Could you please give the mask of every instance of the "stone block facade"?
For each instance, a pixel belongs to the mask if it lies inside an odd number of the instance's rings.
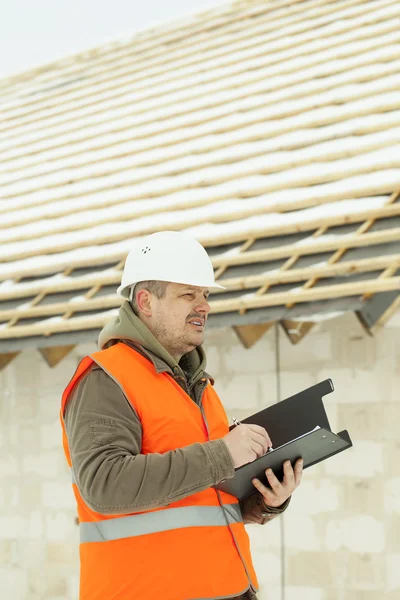
[[[254,559],[260,582],[259,600],[280,600],[283,584],[286,600],[368,600],[400,598],[400,322],[395,321],[372,338],[366,335],[352,314],[317,325],[298,346],[292,346],[283,332],[279,333],[279,373],[277,369],[276,333],[272,328],[252,349],[244,350],[232,329],[212,330],[207,335],[208,370],[213,376],[229,417],[241,418],[328,377],[334,381],[335,392],[326,397],[325,405],[333,431],[349,429],[355,447],[307,470],[286,514],[265,526],[248,526]],[[61,447],[61,433],[58,414],[61,392],[73,372],[79,358],[95,349],[95,343],[77,347],[57,368],[50,369],[36,350],[24,352],[0,374],[0,588],[4,597],[16,600],[76,600],[78,596],[78,529],[75,522],[76,512],[67,469]]]

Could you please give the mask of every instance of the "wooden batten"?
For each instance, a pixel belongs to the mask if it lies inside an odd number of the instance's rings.
[[[42,348],[37,348],[49,366],[53,368],[59,364],[75,347],[75,345],[69,345],[65,346],[58,346]]]
[[[289,320],[282,320],[280,323],[285,332],[290,340],[294,345],[300,342],[312,328],[316,324],[313,322],[304,322]]]
[[[269,322],[267,323],[251,325],[235,326],[233,328],[239,339],[245,348],[249,349],[270,329],[274,322]]]
[[[12,360],[17,357],[20,352],[19,351],[17,352],[5,353],[1,353],[0,356],[0,371],[1,371],[9,364],[10,364]]]

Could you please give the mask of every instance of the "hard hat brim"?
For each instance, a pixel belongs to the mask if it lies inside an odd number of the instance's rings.
[[[129,297],[129,290],[132,286],[137,285],[135,284],[139,282],[133,282],[132,284],[125,286],[120,285],[117,290],[117,294],[122,297],[128,299]],[[226,288],[219,284],[215,283],[208,285],[202,285],[196,284],[195,288],[196,287],[205,287],[209,289],[210,291],[219,290],[225,290]],[[194,285],[191,283],[181,283],[182,286],[183,285]],[[176,283],[180,283],[181,282],[174,282]]]

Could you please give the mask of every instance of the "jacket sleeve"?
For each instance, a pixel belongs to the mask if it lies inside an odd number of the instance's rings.
[[[144,455],[140,453],[142,437],[141,423],[132,407],[117,384],[99,366],[94,366],[73,390],[65,411],[65,424],[74,473],[78,488],[84,500],[91,509],[102,514],[124,514],[162,507],[216,484],[224,479],[234,477],[234,466],[228,448],[221,439],[203,443],[198,443],[161,454],[156,453]]]
[[[290,503],[290,497],[279,507],[269,507],[265,502],[260,492],[256,489],[255,493],[240,501],[240,506],[244,523],[249,524],[255,523],[263,525],[269,522],[284,512]]]

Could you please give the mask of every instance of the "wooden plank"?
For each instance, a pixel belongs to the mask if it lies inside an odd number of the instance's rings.
[[[214,237],[209,236],[199,237],[199,241],[206,247],[211,246],[218,246],[232,243],[239,242],[250,237],[261,238],[313,230],[325,226],[331,227],[340,225],[357,223],[368,218],[384,218],[400,215],[400,204],[394,205],[373,209],[343,215],[336,215],[332,217],[324,217],[304,222],[287,224],[271,227],[256,228],[238,233],[231,233]],[[219,265],[224,264],[228,264],[233,257],[228,258],[218,257]],[[268,251],[264,251],[259,251],[261,256]],[[248,260],[242,258],[241,265]],[[297,249],[302,251],[302,246]],[[279,254],[279,248],[275,251]],[[251,253],[246,253],[245,257]],[[317,242],[314,246],[318,247]],[[267,252],[274,252],[272,250]],[[347,236],[351,239],[351,236]]]
[[[335,285],[331,285],[308,290],[300,290],[299,292],[266,294],[265,296],[255,296],[244,299],[235,299],[224,301],[210,301],[212,313],[219,313],[240,311],[242,309],[263,308],[271,306],[286,305],[296,294],[296,303],[326,300],[348,296],[359,296],[368,292],[380,292],[396,290],[400,290],[400,276],[383,280],[371,280]],[[106,322],[112,317],[108,314],[96,314],[91,317],[76,317],[72,319],[64,320],[38,322],[36,325],[15,326],[10,329],[0,330],[0,339],[9,339],[20,338],[37,335],[43,335],[47,336],[57,332],[65,332],[103,327]]]
[[[286,270],[252,276],[228,279],[221,281],[227,290],[250,289],[261,285],[261,292],[256,295],[264,295],[270,285],[301,282],[311,277],[322,277],[326,278],[375,271],[390,266],[394,271],[400,267],[400,253],[396,255],[381,256],[374,258],[361,259],[338,264],[319,266],[315,266],[299,269]],[[33,301],[29,307],[23,308],[17,307],[13,309],[0,311],[0,320],[5,321],[15,319],[38,317],[46,317],[63,314],[63,318],[68,318],[74,313],[78,313],[82,310],[97,310],[118,307],[121,303],[121,299],[116,293],[94,298],[93,297],[101,287],[97,285],[91,288],[79,301],[60,302],[52,304],[35,305],[40,295]],[[219,292],[211,297],[211,301],[218,301]]]
[[[265,21],[264,36],[268,41],[267,31],[271,32],[272,38],[279,38],[281,27],[287,22],[291,23],[293,32],[293,24],[299,23],[298,32],[313,30],[315,26],[314,21],[315,17],[327,18],[321,22],[329,23],[331,13],[347,7],[355,6],[353,12],[355,16],[371,11],[375,11],[377,7],[369,7],[367,0],[350,0],[339,2],[334,7],[324,0],[315,0],[307,6],[308,10],[315,6],[327,4],[318,10],[314,10],[313,18],[299,7],[295,9],[294,18],[290,19],[293,2],[289,2],[275,10],[267,10],[267,6],[263,6],[258,10],[266,15],[249,22],[249,26],[240,31],[235,25],[228,28],[231,20],[240,22],[241,18],[239,10],[234,11],[228,21],[221,20],[219,31],[224,32],[225,37],[231,28],[235,45],[243,39],[254,40],[254,35],[251,31],[251,25],[259,29],[260,25]],[[21,119],[25,115],[35,116],[35,106],[40,105],[51,110],[55,104],[60,105],[68,103],[70,98],[76,95],[78,99],[90,98],[98,94],[97,90],[102,85],[108,89],[118,90],[121,75],[131,75],[137,72],[141,80],[141,73],[148,72],[152,65],[143,62],[143,58],[148,61],[149,56],[138,52],[140,45],[140,37],[137,37],[138,49],[134,45],[135,58],[129,62],[127,70],[121,74],[115,67],[104,73],[64,89],[57,89],[46,96],[47,104],[43,103],[43,97],[37,97],[33,95],[20,101],[20,111],[11,105],[8,110],[4,110],[4,119]],[[186,48],[186,54],[189,61],[193,63],[193,54],[197,59],[200,64],[204,61],[202,52],[220,47],[223,53],[228,52],[226,40],[220,41],[219,36],[211,36],[208,31],[209,23],[204,25],[205,31],[203,37],[205,42],[202,49],[198,42],[199,34],[198,30],[201,25],[199,21],[195,22],[196,36],[194,40],[189,34],[184,41],[184,35],[180,33],[181,48]],[[154,38],[155,56],[160,55],[161,59],[157,63],[165,71],[169,70],[174,74],[174,65],[171,60],[175,55],[173,45],[170,52],[160,51],[160,41],[156,32],[162,29],[157,27]],[[274,17],[276,11],[284,16],[280,21]],[[93,90],[87,89],[88,85],[93,86]],[[357,9],[361,3],[367,5]],[[103,58],[103,62],[107,62],[107,56]],[[77,67],[82,68],[79,61]],[[228,50],[232,54],[232,47]],[[199,48],[197,52],[193,48]],[[299,0],[295,2],[300,4]],[[176,48],[176,39],[174,44]]]
[[[255,238],[250,238],[237,250],[241,254],[248,251],[249,248],[254,244],[255,240]],[[219,279],[223,274],[226,271],[227,267],[226,265],[222,265],[216,270],[214,274],[215,280]]]
[[[73,178],[74,186],[87,179],[103,176],[108,176],[127,171],[133,172],[131,183],[137,185],[158,177],[168,177],[173,176],[179,186],[179,177],[202,167],[202,182],[204,177],[204,185],[210,185],[233,179],[230,161],[226,163],[221,159],[215,165],[215,158],[210,154],[207,161],[201,160],[201,164],[188,166],[177,173],[176,164],[176,157],[169,166],[168,152],[159,158],[159,163],[139,167],[135,162],[140,161],[140,155],[133,155],[129,163],[118,160],[114,160],[112,156],[106,161],[97,161],[95,155],[89,163],[83,158],[75,168],[66,169],[65,158],[62,167],[65,171],[64,180],[59,169],[54,170],[53,162],[57,155],[57,150],[52,161],[47,168],[53,165],[53,171],[48,180],[44,171],[39,173],[40,177],[34,174],[28,165],[21,171],[16,173],[8,180],[2,177],[4,184],[10,185],[17,184],[20,191],[23,180],[28,180],[26,188],[30,193],[52,189],[58,191],[61,186],[69,190],[69,181]],[[328,77],[323,80],[329,93],[325,91],[324,102],[321,98],[324,89],[314,89],[306,96],[302,95],[298,98],[293,94],[290,99],[294,114],[299,114],[307,111],[316,105],[320,108],[330,105],[338,92],[334,84],[333,78]],[[337,150],[332,154],[324,142],[320,148],[314,150],[319,154],[317,159],[320,163],[325,160],[338,160],[354,156],[384,147],[385,141],[378,142],[379,134],[377,140],[369,140],[364,136],[360,136],[342,151]],[[286,162],[282,160],[278,163],[274,161],[274,157],[265,160],[265,165],[262,169],[262,174],[275,173],[315,162],[316,157],[300,148],[296,148],[290,152]],[[64,135],[66,129],[71,132],[71,122],[77,131],[81,131],[87,126],[89,117],[85,115],[74,119],[74,115],[66,115],[60,124],[48,125],[49,134],[55,138]],[[369,83],[363,77],[363,87],[365,95],[369,95],[369,91],[374,92],[377,78],[380,82],[379,94],[385,93],[384,85],[385,75],[391,75],[390,67],[385,64],[383,73],[371,73]],[[176,119],[186,116],[185,104],[174,103],[163,111],[163,122],[173,119],[177,126]],[[231,112],[230,106],[239,101],[233,96],[231,104],[216,100],[214,106],[214,118],[223,118]],[[260,105],[265,109],[268,105],[270,110],[279,112],[274,116],[278,117],[281,113],[279,103],[274,103],[272,94],[269,101],[267,95],[265,102],[260,101]],[[205,108],[199,99],[197,109],[191,105],[187,110],[197,116],[200,121]],[[258,155],[249,147],[247,156],[244,152],[242,159],[241,170],[246,160]],[[137,126],[146,125],[147,113],[143,111],[143,117],[137,120]],[[390,77],[386,77],[387,81],[387,91],[392,91],[393,83]],[[33,222],[21,214],[19,224]],[[346,81],[340,87],[344,88],[342,102],[346,101]],[[349,101],[355,101],[354,93],[347,92]],[[396,62],[392,68],[394,75],[398,70],[398,66]],[[84,164],[93,166],[91,170],[81,168]],[[6,173],[5,167],[12,171],[13,165],[6,165],[2,170]],[[94,113],[107,110],[107,106],[97,109]],[[21,134],[26,135],[26,127],[21,126]],[[204,170],[208,167],[212,171],[211,176]],[[57,172],[57,181],[54,183],[54,172]],[[249,176],[253,173],[249,163]],[[268,152],[264,150],[259,155],[264,155]],[[44,122],[40,132],[46,127]],[[121,117],[125,116],[121,109]],[[37,121],[33,122],[37,128]],[[386,146],[390,143],[386,139]],[[160,125],[160,134],[163,129]],[[190,123],[185,125],[190,128]],[[287,110],[283,116],[287,116]]]
[[[227,125],[224,131],[219,131],[217,124],[210,123],[208,118],[204,116],[202,125],[196,127],[199,116],[189,124],[184,119],[181,126],[185,128],[184,136],[178,141],[195,141],[202,137],[216,133],[228,133],[247,126],[265,122],[268,116],[265,112],[267,108],[261,114],[241,115],[239,122]],[[146,143],[147,149],[152,148],[157,149],[177,143],[177,139],[171,140],[170,132],[176,131],[176,124],[167,121],[150,130],[148,125],[139,127],[131,136],[131,140],[141,140],[148,138]],[[70,156],[76,151],[74,144],[96,139],[98,148],[102,147],[101,142],[102,137],[93,125],[91,129],[81,127],[77,127],[73,142],[67,137],[72,135],[72,124],[69,131],[67,130],[54,137],[52,144],[46,147],[47,151],[66,146],[70,149]],[[360,108],[356,102],[350,102],[339,110],[333,110],[330,115],[311,114],[316,112],[304,113],[309,121],[302,126],[307,127],[319,127],[355,117],[360,113]],[[319,70],[315,69],[315,78],[330,75],[334,76],[345,70],[345,66],[338,66],[334,60],[329,71],[324,64]],[[13,160],[22,152],[22,148],[26,148],[26,143],[22,140],[10,144],[7,149],[10,154],[7,160]],[[127,124],[124,120],[121,124],[114,124],[115,137],[114,144],[126,139]],[[282,119],[282,134],[297,131],[299,127],[295,115],[294,119]],[[397,109],[396,100],[382,98],[383,105],[379,106],[375,112],[382,112]],[[42,138],[37,138],[36,142],[31,144],[29,153],[31,156],[41,151],[42,147],[41,141],[50,137],[42,135]],[[389,55],[382,58],[386,61],[398,59],[398,53],[389,46],[386,51],[383,45],[383,51]],[[369,60],[362,55],[358,65],[350,64],[352,69],[357,66],[362,67]],[[299,70],[298,83],[304,83],[310,75],[300,75],[303,71]],[[275,136],[277,132],[272,128],[270,134],[265,133],[264,138]],[[259,75],[259,82],[265,81],[266,73]],[[192,100],[198,99],[199,94],[194,91]],[[179,98],[174,98],[171,103],[179,103]],[[242,89],[247,89],[245,85],[235,87]],[[369,61],[374,63],[375,57],[370,57]],[[144,104],[148,103],[148,98],[143,98]],[[19,195],[16,191],[11,197],[16,197]],[[121,132],[125,132],[121,139]],[[106,138],[106,145],[110,145]],[[380,94],[378,89],[375,94]],[[373,95],[372,89],[369,95]],[[372,112],[371,107],[367,111]]]
[[[234,38],[236,42],[243,39],[253,39],[251,24],[257,28],[264,22],[275,32],[276,12],[287,17],[297,12],[302,14],[305,21],[304,10],[292,5],[301,4],[304,0],[286,0],[277,6],[275,1],[265,3],[261,6],[236,7],[225,6],[223,15],[219,6],[217,10],[209,9],[206,15],[203,11],[191,18],[184,18],[135,33],[130,43],[116,41],[111,49],[109,44],[74,54],[65,59],[18,74],[9,76],[0,82],[6,89],[14,84],[14,94],[18,83],[20,88],[26,89],[26,78],[27,74],[34,82],[54,78],[54,69],[58,67],[58,73],[62,76],[80,75],[85,59],[90,62],[90,71],[96,75],[110,78],[115,71],[115,63],[119,64],[124,58],[127,65],[131,67],[129,73],[148,71],[152,63],[148,64],[150,60],[160,58],[154,62],[166,70],[171,58],[182,58],[181,53],[184,49],[183,57],[192,58],[194,53],[198,63],[203,61],[202,52],[210,48],[210,31],[214,26],[225,35],[232,33],[236,34]],[[41,98],[32,97],[19,99],[20,108],[40,103]],[[220,49],[227,51],[225,38],[221,43],[214,35],[212,41],[212,49]],[[55,90],[46,97],[50,99],[70,93],[71,89],[65,90]],[[241,32],[236,25],[251,14],[253,19]],[[328,4],[330,0],[315,0],[309,2],[309,9]],[[351,6],[365,0],[350,0],[344,6]],[[72,91],[82,89],[82,84],[72,87]],[[165,52],[165,44],[172,44],[169,52]],[[46,71],[50,71],[48,77]]]
[[[294,346],[301,341],[314,326],[316,324],[312,321],[308,322],[304,322],[289,320],[282,320],[280,323],[283,329]]]
[[[267,323],[251,325],[233,326],[233,329],[241,342],[246,349],[251,348],[272,326],[275,322],[269,322]]]
[[[190,150],[184,138],[168,144],[163,154],[149,152],[149,148],[138,145],[132,155],[132,147],[126,148],[126,133],[116,134],[111,141],[99,145],[99,135],[86,144],[83,152],[76,149],[72,143],[68,147],[69,154],[65,154],[65,148],[54,148],[46,163],[38,162],[38,157],[31,154],[31,164],[24,156],[23,179],[38,175],[59,173],[60,169],[72,169],[74,179],[77,167],[86,167],[92,164],[100,165],[112,159],[131,157],[132,169],[152,166],[186,157],[188,153],[209,153],[212,160],[212,151],[229,150],[236,145],[243,145],[254,141],[252,130],[245,127],[235,131],[234,136],[215,136],[210,139],[206,150],[203,143],[193,140]],[[367,134],[391,130],[398,126],[398,111],[383,113],[384,108],[371,106],[371,112],[382,113],[371,120],[368,115],[355,116],[346,120],[348,131],[341,130],[344,136],[362,137]],[[334,132],[335,123],[323,130],[319,126],[312,132],[315,137],[314,143],[309,140],[310,130],[296,147],[306,147],[320,142],[331,141],[337,137]],[[397,72],[398,68],[396,61],[379,64],[366,78],[362,75],[363,81],[379,79]],[[21,170],[18,166],[19,156],[13,153],[3,164],[2,169],[4,173],[16,172],[22,178]],[[320,93],[337,88],[337,83],[334,76],[320,79],[315,93]],[[271,153],[278,149],[292,151],[294,146],[277,145],[272,138],[263,142],[271,144]],[[54,200],[41,197],[41,204]],[[347,75],[357,78],[357,69]],[[299,85],[299,98],[303,97],[304,93]],[[293,91],[289,99],[293,100],[297,97]],[[104,148],[109,148],[109,156],[105,156]],[[270,105],[274,104],[272,95],[269,95]],[[343,86],[353,81],[342,81]],[[223,111],[222,105],[215,104]],[[232,102],[236,99],[232,96]]]
[[[223,255],[214,257],[212,261],[214,267],[241,265],[272,261],[291,257],[294,255],[303,256],[323,253],[344,248],[356,248],[373,245],[394,242],[398,242],[400,238],[400,227],[379,231],[366,233],[361,236],[351,235],[339,235],[333,239],[323,239],[313,242],[310,235],[310,242],[305,241],[301,244],[289,244],[274,248],[267,248],[263,250],[253,251],[249,251],[244,254],[224,257]],[[352,223],[351,219],[344,219],[342,224]],[[332,226],[338,225],[338,223],[334,223]]]
[[[115,293],[107,296],[103,296],[96,298],[85,298],[76,302],[61,302],[47,305],[33,306],[25,309],[0,312],[0,315],[11,314],[6,318],[0,317],[3,321],[15,319],[38,317],[62,316],[64,313],[77,312],[84,310],[101,310],[119,307],[124,300]]]
[[[2,371],[9,364],[18,356],[20,352],[12,352],[8,353],[1,353],[0,356],[0,371]]]
[[[284,174],[289,170],[305,168],[314,164],[318,158],[322,171],[331,160],[348,162],[355,157],[358,161],[362,155],[388,149],[391,143],[387,135],[374,134],[370,136],[360,136],[360,141],[349,148],[344,146],[342,150],[334,150],[334,156],[327,142],[314,145],[313,151],[300,149],[286,154],[287,158],[274,162],[273,158],[268,166],[262,169],[262,176]],[[33,228],[23,228],[22,233],[17,227],[37,222],[37,215],[29,211],[18,210],[13,213],[8,212],[6,218],[0,224],[0,230],[5,230],[5,243],[38,239],[43,237],[43,232]],[[193,176],[193,186],[199,178],[197,170],[202,172],[202,186],[215,186],[232,181],[232,160],[213,166],[211,156],[209,165],[201,164],[192,166],[181,173],[183,178],[180,190],[185,189],[186,177],[190,172]],[[49,219],[54,217],[56,222],[50,222],[51,234],[88,229],[88,222],[78,219],[72,223],[66,218],[59,215],[61,203],[55,203],[53,209],[49,204],[44,216]],[[154,168],[135,169],[135,181],[137,185],[144,184],[158,177],[169,177],[173,176],[179,187],[179,176],[174,174],[176,167],[169,168],[167,164]],[[210,217],[215,222],[239,219],[240,215],[235,212],[231,215],[212,213],[214,199],[210,198],[200,202],[196,199],[191,202],[187,199],[176,202],[171,206],[172,210],[193,208],[210,204]],[[260,175],[257,157],[249,149],[249,156],[244,156],[240,163],[241,177],[250,177]],[[46,185],[45,177],[41,176],[34,179],[30,178],[26,188],[30,194],[44,189],[63,188],[68,189],[68,175],[65,181],[52,185]],[[134,204],[123,214],[125,220],[158,214],[160,206],[149,207],[144,204],[140,211]],[[114,216],[101,211],[93,211],[90,227],[121,221],[121,216],[118,212]],[[132,165],[118,167],[118,160],[112,168],[104,166],[104,172],[94,170],[91,176],[112,176],[125,171],[132,171]],[[81,175],[69,173],[69,178],[74,177],[74,184],[90,179],[90,174],[85,169]],[[286,203],[280,207],[272,206],[281,212],[287,212],[293,209],[293,205]],[[21,175],[17,173],[17,180],[11,181],[10,186],[15,182],[21,186]],[[268,156],[260,148],[259,155],[269,162]],[[307,203],[315,203],[311,192]],[[76,210],[87,210],[86,202]],[[8,183],[4,181],[4,191],[8,193]],[[393,132],[393,142],[399,135],[397,128],[397,135]],[[246,173],[243,168],[244,163],[248,163]],[[268,212],[273,208],[268,206],[263,212]],[[330,202],[329,196],[324,202]],[[322,202],[317,199],[318,205]]]
[[[48,347],[38,348],[38,350],[45,360],[49,366],[53,368],[59,364],[75,347],[75,345],[66,345],[68,346]]]
[[[395,290],[400,290],[400,276],[382,280],[377,279],[333,285],[322,286],[317,288],[308,290],[296,289],[287,292],[269,293],[263,296],[256,296],[227,300],[211,300],[210,304],[212,309],[213,313],[218,313],[236,311],[243,309],[249,309],[262,308],[273,306],[286,305],[292,298],[296,297],[296,304],[307,302],[331,299],[349,296],[357,296],[369,292],[375,293],[379,292]]]
[[[291,274],[293,271],[292,267],[298,260],[300,255],[296,254],[290,257],[282,266],[278,271],[279,276],[286,276],[289,269]],[[266,293],[274,282],[271,282],[268,278],[266,279],[260,280],[261,287],[257,290],[256,295],[260,296]],[[325,233],[326,227],[322,227],[315,231],[311,237],[311,239],[315,239],[319,237]],[[245,310],[241,310],[239,314],[244,314]],[[228,290],[230,288],[226,286]],[[258,283],[255,285],[259,285]]]
[[[57,173],[57,185],[68,185],[70,179],[74,179],[74,184],[95,177],[120,173],[129,169],[135,171],[135,182],[145,181],[151,177],[176,176],[176,161],[190,153],[184,144],[171,146],[164,154],[154,153],[152,157],[139,151],[132,154],[132,148],[126,150],[124,142],[119,144],[117,139],[108,156],[94,151],[90,152],[88,147],[77,159],[72,156],[60,158],[56,149],[50,160],[43,163],[35,163],[35,158],[29,166],[24,158],[24,168],[18,167],[18,158],[2,164],[2,180],[5,185],[26,182],[26,190],[31,180],[30,193],[40,184],[40,190],[49,189],[53,184],[53,176]],[[312,145],[309,139],[310,132],[295,149],[289,148],[293,163],[287,165],[284,160],[277,162],[266,160],[268,170],[281,170],[303,165],[316,160],[308,150],[311,145],[319,160],[339,160],[347,152],[349,157],[379,148],[384,144],[389,144],[388,131],[398,125],[398,115],[395,110],[387,120],[376,119],[367,125],[367,129],[361,136],[362,124],[358,124],[356,140],[344,149],[331,151],[329,141],[334,145],[335,133],[325,131],[321,137],[321,130],[314,130],[315,140]],[[198,169],[229,166],[235,161],[233,150],[238,149],[238,161],[274,154],[278,145],[273,139],[246,146],[237,141],[229,145],[229,138],[218,141],[218,154],[217,161],[212,148],[200,158],[197,164],[186,165],[180,174],[194,172]],[[376,72],[369,75],[370,80],[381,79],[398,71],[398,62],[382,64]],[[16,225],[32,222],[32,217],[22,213],[12,222]],[[308,104],[324,90],[315,89],[307,98]],[[229,110],[229,105],[225,104],[217,107],[223,117]],[[326,80],[326,87],[333,93],[334,81]],[[282,143],[276,156],[281,158],[286,148]],[[63,182],[60,176],[63,170],[68,171],[69,175]],[[351,135],[351,122],[347,122],[350,132],[342,131],[343,137]],[[52,214],[49,206],[46,213],[48,218]],[[129,163],[120,160],[129,156]],[[399,138],[393,131],[393,141]],[[228,156],[224,161],[224,150]],[[329,103],[328,94],[325,102]],[[203,110],[199,104],[199,112]],[[308,108],[305,104],[304,111]]]
[[[306,231],[327,225],[332,226],[339,221],[345,223],[360,222],[360,215],[351,214],[332,218],[320,218],[313,221],[309,221],[305,224],[295,223],[290,223],[275,228],[274,234],[276,235],[292,231]],[[225,236],[219,235],[217,239],[198,240],[206,246],[211,245],[219,245],[253,237],[257,238],[261,236],[272,229],[263,227],[258,230],[245,232],[238,234],[228,234]],[[51,244],[51,253],[62,253],[73,249],[93,246],[93,241],[90,237],[87,239],[80,238],[79,241],[64,234],[57,244]],[[41,248],[17,249],[13,252],[6,253],[1,254],[1,259],[4,263],[47,254],[50,250],[50,245],[46,246],[45,243]],[[99,236],[96,241],[98,245],[111,243],[126,239],[126,232],[120,231],[115,233],[111,232],[105,235]],[[400,203],[385,207],[385,212],[381,209],[362,212],[363,216],[366,214],[379,214],[386,217],[400,214]],[[162,231],[166,228],[161,225],[151,225],[141,230],[141,235],[153,233],[156,231]],[[194,221],[190,221],[180,224],[183,229],[193,225]],[[255,217],[254,211],[248,211],[250,216]],[[10,278],[10,274],[8,271],[7,275],[3,275],[2,278]],[[241,218],[240,214],[235,213],[235,219]],[[201,217],[201,221],[207,222],[207,217]]]
[[[371,228],[376,221],[376,219],[370,218],[360,225],[355,234],[356,237],[360,237],[371,229]],[[331,265],[337,264],[348,250],[348,248],[340,248],[328,259],[328,264]],[[382,277],[392,277],[399,266],[398,260],[394,260],[389,262],[389,266],[388,264],[384,267],[386,270]],[[320,277],[317,274],[308,280],[303,286],[304,289],[309,289],[315,286],[315,284],[319,281]],[[392,193],[385,206],[394,205],[400,195],[398,191]],[[296,303],[289,303],[287,307],[292,308]],[[366,299],[365,294],[363,299]]]
[[[400,227],[391,229],[363,234],[363,236],[338,236],[331,240],[323,240],[313,243],[297,245],[290,244],[254,252],[250,251],[230,257],[218,256],[212,258],[213,267],[217,269],[222,266],[240,265],[271,261],[290,257],[294,255],[303,256],[326,252],[344,247],[355,248],[385,243],[396,242],[400,239]],[[16,286],[8,290],[0,291],[0,300],[28,297],[40,293],[45,289],[46,293],[50,293],[85,289],[89,286],[96,285],[109,285],[119,283],[121,274],[101,275],[92,274],[88,276],[78,277],[68,281],[58,281],[50,284],[40,281],[34,284]],[[107,262],[121,258],[125,261],[125,257],[119,252],[105,258],[100,257],[90,262],[90,267],[101,265],[106,259]],[[27,274],[25,270],[16,270],[0,276],[0,280],[20,278]],[[48,267],[46,268],[30,268],[29,275],[47,275]],[[73,262],[73,268],[88,267],[88,260],[82,259]],[[72,264],[66,261],[58,265],[61,271]]]

